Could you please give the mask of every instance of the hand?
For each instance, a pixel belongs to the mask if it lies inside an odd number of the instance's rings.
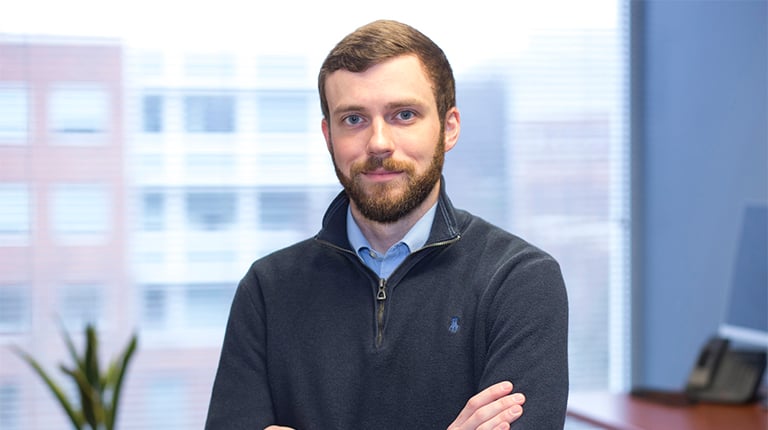
[[[510,428],[510,424],[523,414],[522,404],[526,401],[523,393],[516,393],[512,394],[513,384],[507,381],[490,386],[468,400],[465,406],[447,430],[506,430]]]
[[[267,427],[263,430],[295,430],[289,427],[278,426],[274,425],[271,425]]]

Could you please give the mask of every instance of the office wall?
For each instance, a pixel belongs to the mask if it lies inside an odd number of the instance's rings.
[[[636,285],[636,338],[634,383],[673,389],[681,389],[701,344],[716,331],[722,315],[731,279],[742,213],[746,203],[768,203],[767,145],[768,139],[768,0],[706,0],[688,1],[654,0],[633,4],[641,13],[639,23],[639,106],[637,141],[638,239]]]

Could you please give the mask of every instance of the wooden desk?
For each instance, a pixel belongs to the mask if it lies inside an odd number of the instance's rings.
[[[574,392],[569,395],[568,416],[605,429],[614,430],[762,430],[768,429],[768,411],[760,404],[740,405],[723,405],[703,403],[686,406],[668,406],[636,398],[626,394],[614,394],[603,392],[594,392],[582,393]]]

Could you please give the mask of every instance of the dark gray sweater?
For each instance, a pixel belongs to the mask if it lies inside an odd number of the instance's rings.
[[[343,192],[329,207],[318,235],[256,261],[239,285],[231,309],[206,423],[206,430],[260,430],[271,423],[302,429],[446,429],[471,396],[493,383],[509,379],[527,398],[523,414],[512,429],[562,429],[568,393],[567,340],[568,317],[566,291],[558,264],[550,256],[526,242],[466,212],[454,209],[442,188],[432,229],[425,247],[411,254],[386,281],[381,280],[358,259],[348,242],[345,223],[348,201]]]

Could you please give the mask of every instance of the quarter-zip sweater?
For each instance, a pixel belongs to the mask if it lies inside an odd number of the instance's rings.
[[[386,281],[381,279],[361,262],[346,235],[346,213],[349,203],[344,192],[333,201],[324,216],[322,229],[316,236],[255,261],[240,283],[232,304],[207,417],[206,430],[260,430],[273,423],[301,430],[362,429],[446,429],[472,396],[489,385],[508,379],[526,396],[523,415],[512,425],[512,429],[562,429],[564,422],[568,391],[567,340],[568,316],[566,290],[558,264],[551,256],[525,241],[462,210],[454,208],[442,187],[428,243],[407,257]]]

